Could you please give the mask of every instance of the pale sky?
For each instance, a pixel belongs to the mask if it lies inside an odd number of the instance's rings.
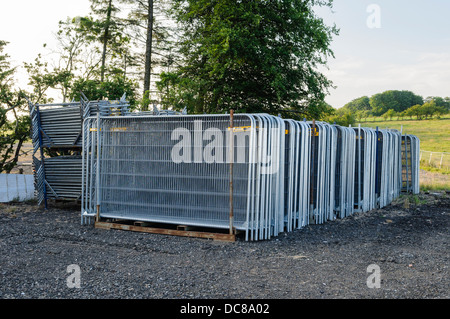
[[[409,90],[424,97],[431,96],[450,96],[450,0],[334,0],[333,14],[329,9],[322,8],[316,12],[322,16],[327,24],[335,23],[341,30],[340,35],[334,38],[332,45],[336,59],[329,59],[328,68],[322,71],[337,86],[326,99],[333,107],[337,108],[354,99],[365,95],[369,96],[387,90]],[[90,0],[0,0],[0,40],[11,42],[5,49],[11,57],[13,65],[18,66],[18,85],[26,86],[25,72],[20,68],[24,62],[32,62],[38,54],[49,52],[41,46],[46,43],[48,48],[54,48],[55,44],[54,34],[58,29],[58,21],[71,17],[86,15],[89,11]]]
[[[351,100],[365,95],[369,96],[388,90],[409,90],[423,97],[432,96],[450,97],[450,0],[335,0],[332,14],[329,9],[317,11],[328,24],[335,22],[341,31],[331,45],[336,59],[330,59],[328,64],[329,70],[323,71],[337,87],[326,100],[335,108],[341,107]],[[372,3],[379,8],[379,28],[370,28],[373,24],[373,10],[366,11]]]
[[[18,66],[18,72],[16,78],[18,78],[18,85],[22,87],[27,85],[26,73],[23,69],[23,62],[33,62],[39,53],[48,54],[49,49],[55,48],[56,42],[54,34],[58,31],[58,22],[67,18],[85,15],[90,11],[90,4],[89,0],[0,0],[0,39],[9,42],[4,50],[9,54],[13,66]],[[45,42],[48,49],[42,48]]]

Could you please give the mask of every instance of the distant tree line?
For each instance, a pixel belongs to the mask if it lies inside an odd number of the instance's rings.
[[[330,122],[335,122],[339,124],[348,126],[357,122],[367,121],[370,117],[381,117],[387,120],[391,120],[395,119],[400,120],[407,118],[420,120],[425,119],[430,119],[434,117],[438,117],[450,113],[450,97],[445,97],[431,96],[424,98],[409,91],[391,90],[376,94],[370,97],[365,96],[355,99],[338,109],[334,109],[332,113],[327,119]]]

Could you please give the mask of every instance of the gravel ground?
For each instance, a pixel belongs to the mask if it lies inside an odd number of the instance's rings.
[[[244,299],[315,299],[319,298],[372,299],[400,298],[425,299],[446,299],[450,298],[449,249],[450,194],[443,193],[415,196],[403,196],[384,209],[358,214],[321,225],[311,225],[291,233],[283,234],[268,241],[249,242],[239,239],[233,243],[218,242],[210,240],[113,230],[105,230],[80,225],[79,207],[55,202],[47,211],[32,204],[0,204],[0,299],[40,299],[99,299],[103,298],[124,299],[152,298],[161,299]],[[380,288],[369,288],[367,284],[369,275],[368,266],[373,264],[379,267],[381,278]],[[67,279],[73,275],[67,268],[75,263],[80,269],[80,288],[67,287]]]

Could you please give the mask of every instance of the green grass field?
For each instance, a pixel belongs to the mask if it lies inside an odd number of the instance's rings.
[[[381,118],[375,118],[375,121],[360,122],[362,127],[367,127],[376,128],[377,126],[381,129],[389,128],[392,129],[402,130],[403,133],[415,135],[420,139],[421,145],[421,150],[436,152],[446,152],[450,153],[450,116],[447,116],[440,119],[424,120],[402,120],[398,121],[394,119],[385,121],[384,118],[381,122]]]
[[[412,120],[406,119],[398,121],[396,118],[387,121],[381,118],[372,118],[366,122],[356,123],[356,127],[360,123],[362,127],[366,127],[384,129],[388,128],[393,129],[402,130],[403,134],[410,134],[415,135],[420,139],[421,157],[421,169],[427,171],[427,174],[424,173],[420,180],[422,190],[450,190],[450,116],[448,115],[440,119],[422,120]]]

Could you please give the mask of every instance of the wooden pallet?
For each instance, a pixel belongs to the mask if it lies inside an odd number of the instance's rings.
[[[234,242],[236,239],[236,235],[232,234],[216,232],[203,231],[196,227],[183,225],[175,225],[177,228],[169,228],[167,224],[163,226],[153,223],[137,221],[129,221],[117,220],[112,222],[106,221],[96,221],[94,225],[95,228],[108,230],[113,229],[124,230],[157,234],[169,235],[210,239],[217,241]]]

